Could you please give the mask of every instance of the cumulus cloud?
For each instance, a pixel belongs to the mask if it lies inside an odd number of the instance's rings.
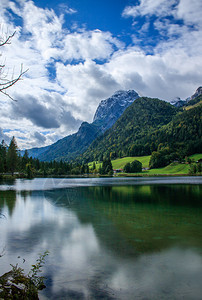
[[[178,0],[168,0],[170,1],[164,0],[154,0],[156,1],[150,0],[141,0],[140,3],[140,4],[132,6],[127,6],[124,10],[122,14],[125,17],[135,17],[148,15],[167,16],[172,14],[171,8],[178,3]]]
[[[112,95],[118,89],[135,89],[139,94],[164,99],[169,101],[178,96],[184,98],[189,96],[201,85],[202,71],[202,42],[201,38],[202,30],[202,20],[200,14],[202,7],[201,1],[175,0],[168,1],[164,0],[142,0],[136,5],[126,7],[122,13],[122,17],[131,17],[133,24],[133,34],[131,34],[131,43],[128,47],[110,32],[104,32],[98,29],[90,30],[82,26],[66,27],[65,20],[65,13],[70,19],[72,14],[80,14],[68,6],[59,7],[60,15],[52,9],[38,8],[33,1],[27,0],[10,1],[6,0],[0,0],[0,14],[1,32],[6,35],[9,28],[9,33],[16,32],[11,44],[1,49],[0,63],[5,62],[7,68],[5,73],[12,77],[20,73],[20,63],[23,63],[24,69],[30,68],[21,81],[10,89],[9,94],[18,102],[10,102],[6,99],[0,98],[2,128],[9,128],[8,136],[16,135],[21,147],[31,147],[38,143],[47,145],[62,137],[75,132],[83,121],[91,122],[95,111],[100,101]],[[149,39],[148,33],[151,27],[158,33],[155,43],[148,47],[141,42]],[[15,16],[18,16],[18,26],[15,22]],[[141,25],[137,23],[141,20]]]
[[[51,107],[49,108],[44,105],[41,104],[38,99],[33,97],[29,95],[24,95],[26,96],[21,97],[17,103],[15,102],[12,103],[12,115],[17,119],[25,118],[32,121],[32,123],[40,127],[45,128],[58,128],[59,124],[56,118],[55,117],[55,111]]]
[[[2,128],[0,128],[0,142],[4,140],[5,143],[9,144],[10,140],[9,136],[5,133],[4,133]]]
[[[39,132],[34,132],[34,137],[39,143],[40,144],[44,144],[45,140],[46,142],[46,137],[42,134]]]
[[[80,63],[76,65],[69,65],[65,66],[59,62],[56,66],[57,76],[58,81],[60,81],[61,85],[70,87],[69,91],[66,97],[66,100],[69,104],[74,103],[74,116],[78,118],[82,118],[82,116],[86,116],[88,120],[92,120],[94,113],[98,104],[103,97],[106,97],[113,93],[113,91],[119,89],[120,86],[109,72],[106,70],[105,65],[100,65],[91,60],[88,60],[83,63]]]
[[[32,96],[28,95],[18,96],[19,101],[15,102],[11,102],[11,113],[16,120],[20,120],[24,118],[30,121],[37,126],[46,129],[51,129],[58,128],[63,125],[63,126],[73,128],[77,127],[81,122],[81,120],[76,119],[72,116],[71,112],[65,109],[65,103],[62,98],[58,95],[44,94],[37,98]]]

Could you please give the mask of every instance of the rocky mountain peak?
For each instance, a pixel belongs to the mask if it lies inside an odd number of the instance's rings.
[[[192,100],[201,95],[202,95],[202,86],[198,88],[195,93],[191,96],[190,100]]]
[[[93,123],[95,124],[102,123],[101,130],[104,131],[111,127],[115,122],[122,114],[126,108],[135,100],[140,97],[139,96],[134,90],[122,91],[124,90],[120,90],[115,92],[112,96],[106,99],[101,101],[98,107],[94,116]]]

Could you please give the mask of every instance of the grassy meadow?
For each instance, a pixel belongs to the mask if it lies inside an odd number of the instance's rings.
[[[189,165],[185,163],[180,163],[174,162],[169,165],[163,168],[160,168],[148,170],[143,170],[142,173],[135,173],[136,176],[137,175],[146,175],[144,176],[151,175],[188,175],[189,173],[190,165]],[[113,169],[123,169],[126,163],[130,162],[130,163],[135,160],[141,161],[143,169],[144,168],[148,168],[149,166],[149,161],[151,156],[141,156],[137,157],[126,157],[114,160],[112,160],[112,163]],[[199,161],[197,160],[202,159],[202,154],[195,154],[188,157],[194,162]],[[118,176],[130,176],[135,175],[131,173],[118,173]],[[96,169],[98,170],[100,166],[100,163],[96,162]],[[89,167],[92,168],[94,162],[90,162],[92,163],[89,163]]]

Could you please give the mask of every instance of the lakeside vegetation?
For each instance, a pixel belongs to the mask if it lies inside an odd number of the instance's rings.
[[[122,172],[117,174],[119,176],[134,176],[134,175],[138,176],[161,175],[191,175],[195,174],[200,175],[201,171],[197,172],[197,168],[195,172],[194,170],[194,166],[196,166],[198,161],[202,158],[202,154],[195,154],[186,158],[184,161],[180,162],[173,162],[170,164],[164,167],[160,168],[149,169],[149,163],[152,155],[144,156],[129,157],[119,158],[111,161],[113,169],[115,170],[119,169],[120,171],[124,170],[124,166],[129,163],[131,163],[135,160],[137,160],[142,163],[142,167],[143,169],[141,173],[126,173]],[[98,171],[103,162],[90,162],[89,165],[90,171],[93,171],[93,165]],[[198,164],[201,166],[201,163]]]
[[[42,162],[35,158],[29,157],[27,151],[25,151],[24,155],[20,156],[15,138],[13,137],[8,147],[3,140],[0,146],[0,178],[8,178],[9,176],[29,178],[53,176],[60,176],[91,175],[113,175],[113,169],[117,176],[141,176],[164,175],[200,175],[202,168],[201,162],[197,162],[202,159],[202,154],[194,154],[179,161],[175,161],[165,166],[161,167],[161,163],[165,161],[165,154],[157,156],[155,151],[152,155],[142,156],[126,157],[114,159],[111,160],[110,157],[104,158],[103,161],[96,161],[84,164],[85,163],[79,164],[78,162],[72,163],[68,163],[61,160],[60,162],[55,161],[47,162]],[[151,162],[154,160],[154,154],[156,159],[155,163],[158,166],[158,158],[160,167],[155,167]],[[139,162],[139,169],[135,170],[134,167],[134,162]]]
[[[58,161],[43,162],[38,159],[34,158],[28,156],[28,152],[26,150],[23,156],[20,155],[18,148],[17,143],[14,137],[13,137],[8,147],[4,141],[0,144],[0,177],[10,177],[8,176],[17,177],[32,178],[37,176],[44,177],[48,176],[69,175],[80,175],[84,174],[89,173],[89,169],[88,164],[80,164],[76,162],[74,163],[69,163],[62,161],[56,162]]]

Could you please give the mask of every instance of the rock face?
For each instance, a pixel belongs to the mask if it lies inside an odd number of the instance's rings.
[[[202,95],[202,87],[199,87],[196,91],[191,97],[190,100],[192,100],[201,95]]]
[[[74,158],[85,151],[88,147],[99,135],[103,133],[113,125],[122,114],[128,106],[132,104],[139,96],[134,90],[127,91],[118,91],[114,93],[111,97],[105,100],[102,100],[97,109],[92,123],[83,122],[80,127],[77,133],[68,136],[47,147],[31,149],[27,152],[33,154],[37,154],[33,156],[43,161],[48,161],[56,159],[70,160]]]
[[[122,114],[128,106],[134,102],[139,96],[134,90],[130,90],[128,91],[118,91],[114,93],[111,97],[105,100],[102,100],[99,105],[94,116],[93,123],[94,125],[98,125],[102,131],[103,132],[110,128]]]
[[[177,98],[172,100],[170,103],[172,105],[178,108],[182,107],[183,106],[187,103],[187,100],[183,100],[178,97]]]
[[[172,105],[178,108],[188,105],[190,104],[188,103],[192,100],[193,100],[199,96],[201,96],[202,94],[202,87],[199,87],[194,94],[190,97],[189,97],[185,100],[183,100],[178,97],[170,102],[171,104]]]

